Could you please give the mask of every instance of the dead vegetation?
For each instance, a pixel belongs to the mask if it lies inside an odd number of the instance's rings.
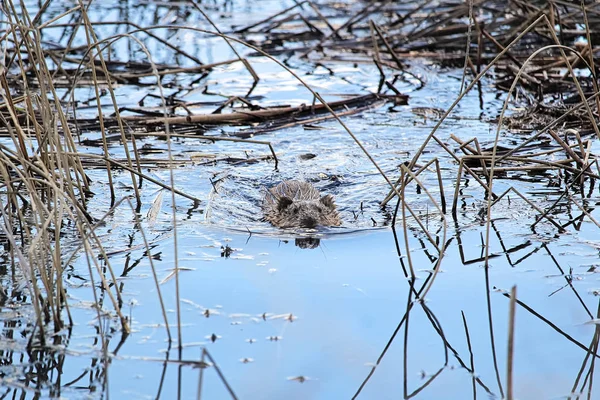
[[[118,326],[124,341],[129,331],[129,321],[123,314],[120,286],[96,229],[117,207],[129,207],[138,213],[141,207],[140,185],[143,180],[170,192],[175,215],[175,199],[182,197],[201,205],[202,200],[178,190],[172,176],[167,184],[143,173],[145,165],[168,169],[192,159],[175,161],[169,144],[177,137],[192,137],[204,140],[250,143],[269,148],[262,157],[244,160],[221,158],[214,162],[273,162],[277,169],[277,152],[268,141],[248,139],[257,135],[299,125],[308,126],[332,119],[338,120],[390,185],[390,192],[381,204],[397,200],[396,214],[412,215],[435,250],[431,275],[420,288],[413,287],[408,314],[417,300],[425,298],[440,268],[448,240],[446,214],[456,218],[461,187],[466,175],[479,184],[485,202],[489,237],[492,208],[512,192],[523,200],[543,219],[562,232],[575,224],[575,218],[562,223],[553,218],[553,207],[543,209],[514,187],[500,193],[493,188],[496,179],[511,179],[513,172],[547,173],[566,198],[582,211],[576,222],[591,217],[585,202],[600,173],[591,145],[600,134],[597,124],[599,106],[596,64],[600,3],[499,1],[445,2],[378,1],[324,2],[301,1],[258,22],[228,30],[212,22],[197,3],[184,4],[189,13],[210,26],[210,30],[197,28],[183,18],[172,25],[139,26],[133,23],[93,19],[86,3],[78,2],[57,14],[49,12],[50,0],[33,11],[11,1],[4,1],[2,43],[4,63],[0,72],[1,99],[0,110],[0,150],[2,242],[16,282],[2,289],[2,304],[17,302],[21,292],[8,287],[24,287],[35,313],[26,349],[37,352],[49,344],[69,343],[65,331],[72,323],[63,283],[65,270],[77,252],[85,254],[94,295],[102,295],[105,301],[95,300],[105,369],[110,362],[102,321]],[[402,166],[396,177],[387,177],[341,118],[386,104],[405,105],[409,99],[395,85],[406,79],[420,80],[410,72],[410,60],[425,57],[445,66],[464,66],[463,89],[451,108],[440,114],[436,125],[411,161]],[[450,141],[437,136],[437,130],[469,90],[480,90],[483,77],[491,79],[507,100],[497,122],[496,142],[482,144],[476,137],[465,141],[454,135]],[[376,93],[360,93],[327,102],[287,66],[291,57],[324,69],[331,64],[374,64],[381,75]],[[306,104],[261,104],[262,97],[252,98],[261,78],[252,65],[255,58],[271,58],[311,92]],[[239,65],[251,79],[245,95],[223,93],[212,104],[187,101],[184,95],[197,90],[212,91],[211,75],[218,67]],[[168,39],[185,31],[201,41],[225,40],[236,57],[216,62],[202,59],[184,45]],[[440,230],[433,232],[403,197],[408,185],[420,185],[441,214]],[[105,168],[112,208],[106,215],[97,215],[86,207],[91,193],[87,170]],[[423,151],[432,143],[439,145],[456,164],[455,181],[442,182],[438,159],[428,159]],[[153,157],[136,143],[148,136],[163,138],[169,147],[163,157]],[[121,106],[117,92],[123,86],[146,92],[136,107]],[[129,172],[134,196],[123,195],[111,179],[115,168]],[[523,141],[510,148],[498,146],[499,138],[507,132],[519,133]],[[136,46],[137,59],[119,59],[118,52],[123,43]],[[421,174],[436,174],[439,184],[434,194],[420,180]],[[66,252],[60,240],[65,235],[80,238],[78,249]],[[151,48],[166,51],[175,62],[156,61]],[[164,323],[170,339],[169,326],[181,327],[180,311],[171,326],[163,306]],[[205,356],[215,363],[205,349],[201,361],[178,361],[205,369]],[[216,127],[241,127],[232,134],[215,134]],[[118,159],[110,155],[111,146],[120,146],[124,156]],[[405,273],[411,280],[416,276],[409,256]],[[82,152],[82,146],[98,147],[102,155]],[[100,37],[107,27],[118,27],[122,32]],[[178,88],[177,94],[164,96],[163,88]],[[510,104],[523,110],[505,116]],[[452,210],[446,210],[446,195],[452,198]],[[57,40],[45,40],[47,29]],[[179,280],[177,259],[173,279]],[[93,95],[84,99],[82,88]],[[233,391],[219,372],[232,397]],[[487,265],[489,253],[480,259]],[[92,131],[97,137],[82,137]],[[183,343],[179,328],[177,342]],[[403,223],[405,239],[410,237]]]

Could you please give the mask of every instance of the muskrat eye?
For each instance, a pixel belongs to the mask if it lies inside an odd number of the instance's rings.
[[[293,202],[289,197],[285,196],[283,196],[278,200],[277,207],[279,211],[282,211],[293,204]]]

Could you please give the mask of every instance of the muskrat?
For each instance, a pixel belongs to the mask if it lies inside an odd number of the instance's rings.
[[[280,228],[293,228],[298,227],[309,228],[313,228],[317,226],[338,226],[342,224],[334,202],[334,198],[330,195],[321,196],[320,192],[310,183],[293,180],[283,181],[276,186],[268,190],[264,198],[263,207],[264,218],[272,224]]]

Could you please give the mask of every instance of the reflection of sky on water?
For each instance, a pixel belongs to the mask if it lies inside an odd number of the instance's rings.
[[[181,266],[192,270],[182,271],[180,279],[185,343],[204,342],[239,398],[349,398],[356,391],[402,318],[406,309],[408,285],[398,261],[391,231],[386,230],[323,240],[320,250],[301,250],[272,238],[246,236],[219,231],[208,233],[213,237],[228,237],[227,245],[238,249],[230,259],[219,258],[220,247],[204,248],[207,241],[188,227],[181,230]],[[467,318],[477,376],[499,397],[492,363],[487,315],[485,275],[480,263],[464,266],[460,260],[455,240],[447,250],[442,269],[428,297],[428,306],[440,323],[447,340],[468,366],[469,356],[461,314]],[[586,353],[524,309],[517,306],[515,366],[516,396],[522,398],[544,398],[567,393]],[[489,273],[490,287],[506,289],[517,283],[519,299],[586,346],[593,334],[593,326],[583,324],[589,319],[570,287],[548,296],[565,283],[542,248],[513,269],[503,256],[492,258]],[[137,392],[151,395],[156,392],[162,365],[157,362],[130,361],[130,357],[160,358],[166,346],[164,330],[153,325],[161,323],[155,291],[145,260],[125,282],[125,293],[140,302],[132,311],[134,332],[119,353],[124,359],[114,361],[110,371],[111,393],[120,393],[136,381]],[[425,381],[421,376],[434,374],[444,363],[443,344],[421,307],[417,304],[410,313],[407,379],[413,390]],[[397,398],[402,392],[404,326],[363,392],[363,398]],[[423,397],[465,398],[471,395],[470,375],[449,352],[449,367],[422,393]],[[491,291],[498,362],[503,382],[505,374],[508,299],[498,291]],[[411,238],[413,263],[422,284],[431,267],[418,243]],[[574,286],[593,313],[596,299],[587,292],[597,284],[594,275],[583,275],[584,279],[575,281]],[[213,369],[207,369],[203,394],[207,398],[225,398],[225,393]],[[187,399],[196,393],[197,371],[184,366],[182,388]],[[173,292],[174,284],[172,280],[162,285],[171,323],[175,323]],[[481,250],[472,244],[478,233],[466,234],[465,257],[478,258]],[[165,393],[175,393],[177,367],[172,365],[168,368]],[[569,265],[572,255],[560,256],[562,240],[548,246],[562,265]],[[166,239],[154,250],[164,260],[172,260],[171,244]],[[200,355],[200,347],[185,348],[183,358],[197,360]],[[168,274],[171,261],[156,262],[160,279]],[[298,376],[311,378],[302,384],[287,379]],[[533,244],[519,251],[523,256],[536,248]],[[205,338],[213,334],[221,336],[214,344]],[[202,314],[207,308],[216,313],[207,318]],[[239,362],[244,358],[254,359],[249,364]],[[294,315],[293,323],[285,319],[288,314]],[[282,337],[277,342],[268,337]],[[480,387],[478,395],[486,397]],[[251,345],[246,339],[257,339]]]

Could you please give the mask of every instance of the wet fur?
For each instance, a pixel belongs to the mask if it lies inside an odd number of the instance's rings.
[[[263,207],[264,218],[275,226],[282,228],[294,228],[298,227],[311,228],[318,226],[337,226],[341,225],[341,221],[335,205],[333,197],[330,195],[321,196],[320,192],[310,183],[291,180],[281,182],[276,186],[268,190],[264,198]]]

